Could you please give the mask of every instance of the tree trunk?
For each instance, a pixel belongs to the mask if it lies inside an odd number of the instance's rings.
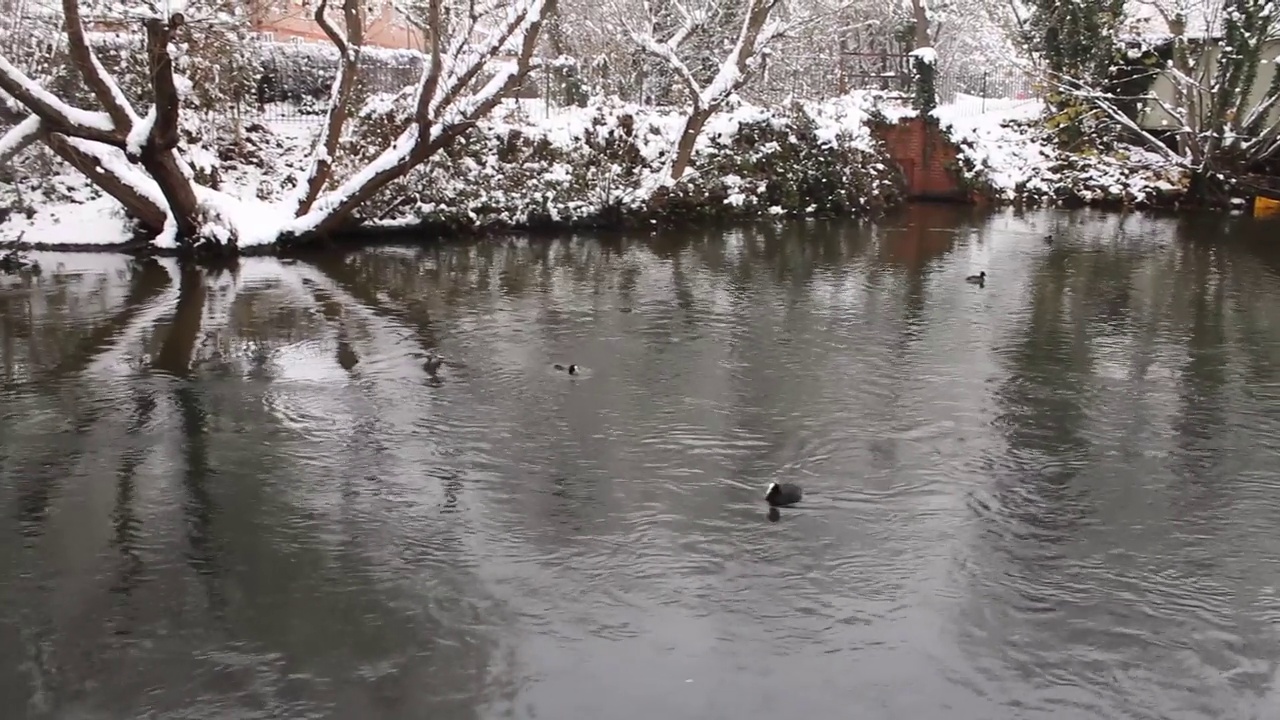
[[[475,125],[475,120],[452,125],[437,135],[434,140],[424,139],[421,134],[410,152],[397,162],[374,174],[327,212],[314,229],[314,233],[324,235],[337,231],[350,224],[352,213],[388,185],[397,180],[444,148],[451,144]],[[477,114],[481,116],[488,113],[501,97],[496,97],[493,102],[487,103]],[[430,128],[419,128],[419,133],[429,132]]]
[[[692,95],[694,105],[678,141],[671,168],[671,180],[680,180],[691,161],[696,141],[709,118],[720,110],[729,97],[750,78],[756,66],[753,62],[762,49],[776,36],[776,32],[771,33],[762,41],[761,36],[772,12],[780,4],[780,0],[751,0],[734,47],[709,88],[700,91],[695,81],[679,60],[666,59],[681,71]]]
[[[155,109],[155,117],[148,137],[141,150],[139,161],[157,183],[168,204],[177,226],[179,238],[189,242],[193,241],[200,233],[199,205],[193,186],[180,165],[175,152],[179,139],[178,125],[180,109],[180,97],[177,91],[169,48],[171,33],[183,24],[182,14],[176,14],[167,20],[149,19],[144,22]]]
[[[676,152],[671,169],[671,180],[678,180],[683,176],[691,161],[696,142],[704,126],[714,112],[714,108],[695,108],[687,118],[683,131],[678,141]]]
[[[173,152],[156,150],[152,147],[144,147],[141,158],[141,164],[158,184],[173,215],[177,227],[178,239],[188,244],[194,241],[200,234],[199,205],[194,188],[184,173]]]
[[[912,6],[914,25],[913,41],[914,45],[913,50],[931,46],[928,12],[924,4],[924,0],[912,0]]]
[[[1184,25],[1180,24],[1175,26],[1171,23],[1174,34],[1172,57],[1173,65],[1179,76],[1174,78],[1174,107],[1185,111],[1185,120],[1177,137],[1179,154],[1184,157],[1190,157],[1196,163],[1200,163],[1198,134],[1201,126],[1199,91],[1195,86],[1188,86],[1196,71],[1192,68],[1183,32]]]

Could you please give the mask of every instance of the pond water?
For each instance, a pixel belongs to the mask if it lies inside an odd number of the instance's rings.
[[[1275,718],[1280,704],[1280,237],[1277,226],[1241,217],[1163,219],[1084,212],[982,213],[964,208],[920,206],[882,224],[809,222],[630,237],[446,244],[423,249],[380,249],[295,262],[252,258],[221,274],[112,256],[41,254],[41,277],[0,277],[0,703],[12,718],[777,718],[923,719]],[[805,501],[771,517],[762,491],[775,478],[801,483]],[[447,360],[434,378],[422,366],[431,348]],[[571,378],[551,365],[573,362],[585,369]],[[989,279],[981,288],[963,280],[982,269]]]

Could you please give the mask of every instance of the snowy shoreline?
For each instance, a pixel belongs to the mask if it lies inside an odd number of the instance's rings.
[[[698,140],[690,172],[677,184],[666,183],[669,155],[686,117],[682,108],[651,108],[606,99],[585,107],[547,108],[540,102],[507,101],[466,136],[361,208],[362,227],[345,235],[364,238],[376,233],[402,237],[415,227],[432,234],[470,235],[491,232],[638,226],[699,220],[786,216],[874,214],[899,203],[900,173],[870,129],[878,101],[873,95],[858,95],[823,103],[800,103],[771,110],[741,102],[711,117]],[[10,212],[0,225],[0,246],[112,251],[143,246],[164,254],[174,249],[138,240],[119,206],[71,170],[19,180],[3,200]],[[267,252],[273,233],[245,233],[245,228],[278,226],[286,221],[293,179],[309,160],[314,128],[249,122],[239,145],[200,160],[217,171],[219,210],[236,218],[242,253]]]
[[[665,162],[683,121],[683,111],[602,100],[585,107],[547,108],[540,102],[507,101],[463,139],[361,209],[362,226],[334,238],[333,244],[370,244],[491,234],[657,226],[701,221],[823,216],[873,216],[903,204],[903,177],[872,129],[875,124],[913,116],[910,110],[873,93],[857,93],[830,101],[772,109],[740,103],[712,117],[697,143],[691,173],[675,185],[664,182]],[[985,99],[962,95],[934,111],[939,125],[960,150],[957,172],[993,204],[1175,207],[1186,193],[1190,174],[1154,154],[1133,147],[1109,156],[1071,156],[1054,149],[1037,122],[1044,109],[1036,100]],[[176,249],[138,239],[119,206],[70,169],[23,178],[4,189],[0,247],[114,252],[143,250],[168,255]],[[270,227],[283,222],[292,180],[307,161],[314,128],[250,122],[239,145],[201,161],[219,173],[219,209],[234,217],[239,228]],[[272,253],[291,249],[240,232],[240,254]]]

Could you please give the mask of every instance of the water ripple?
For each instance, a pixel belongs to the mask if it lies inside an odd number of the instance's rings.
[[[1123,240],[1109,217],[1044,211],[974,220],[963,208],[916,208],[895,228],[831,224],[769,225],[689,237],[493,241],[367,252],[292,264],[246,259],[237,276],[211,276],[201,307],[176,313],[195,276],[171,263],[92,271],[76,285],[6,283],[0,291],[0,530],[15,540],[0,547],[0,703],[30,717],[771,717],[781,712],[819,717],[1128,718],[1268,718],[1280,687],[1280,481],[1274,325],[1266,313],[1280,298],[1272,251],[1226,243],[1212,265],[1176,222],[1127,218]],[[775,479],[802,483],[806,501],[770,514],[761,495]],[[448,359],[435,378],[422,367],[428,350]],[[982,267],[993,280],[979,290],[962,279]],[[573,378],[552,368],[557,361],[586,368]]]

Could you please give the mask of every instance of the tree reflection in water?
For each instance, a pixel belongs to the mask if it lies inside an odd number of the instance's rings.
[[[709,701],[734,718],[777,714],[773,685],[788,686],[787,711],[825,717],[880,714],[1057,717],[1069,706],[1096,717],[1246,716],[1275,692],[1275,491],[1277,326],[1268,310],[1280,293],[1274,262],[1263,250],[1195,242],[1204,229],[1135,217],[1056,212],[980,218],[967,209],[921,207],[881,225],[811,222],[704,228],[695,232],[392,248],[286,263],[256,258],[217,272],[155,259],[46,275],[0,288],[0,534],[0,655],[0,703],[23,717],[172,715],[258,717],[670,716]],[[759,495],[773,477],[795,478],[806,486],[805,507],[769,514]],[[450,359],[438,383],[422,367],[430,350]],[[549,369],[565,357],[592,370],[573,380]],[[979,291],[961,280],[981,265],[992,279]]]

